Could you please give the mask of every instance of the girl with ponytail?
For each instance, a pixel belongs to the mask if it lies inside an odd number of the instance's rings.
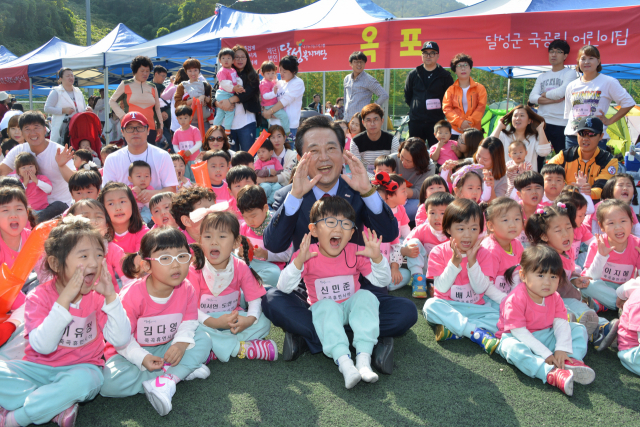
[[[269,334],[271,323],[262,313],[261,302],[266,293],[259,275],[249,267],[250,261],[250,244],[246,237],[240,235],[240,225],[238,219],[232,212],[210,212],[202,222],[200,230],[200,244],[194,246],[194,252],[203,254],[203,262],[191,268],[189,278],[198,291],[199,308],[198,319],[201,324],[201,328],[210,338],[210,345],[213,350],[210,356],[226,363],[232,357],[277,361],[278,350],[274,341],[263,339]],[[233,252],[241,247],[243,260],[233,256]],[[243,292],[248,307],[241,306],[241,296]]]

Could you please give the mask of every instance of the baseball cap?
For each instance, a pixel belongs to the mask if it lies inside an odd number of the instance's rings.
[[[429,41],[424,43],[422,48],[421,51],[423,51],[429,49],[434,50],[439,53],[439,47],[437,43],[432,41]]]
[[[128,123],[135,121],[140,123],[145,126],[149,126],[149,124],[146,118],[142,113],[138,112],[130,112],[126,114],[125,115],[121,120],[121,128],[125,128]]]
[[[9,98],[9,96],[6,92],[2,91],[1,93],[0,91],[0,101],[3,101]]]
[[[577,128],[577,132],[584,130],[589,130],[597,134],[603,134],[603,124],[601,120],[597,118],[593,117],[586,117],[581,119],[579,123]]]

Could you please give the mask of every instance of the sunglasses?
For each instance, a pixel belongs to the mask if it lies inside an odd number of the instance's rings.
[[[590,138],[595,136],[599,134],[597,134],[591,131],[585,130],[581,130],[583,131],[579,131],[578,134],[579,135],[582,137],[588,137]]]
[[[216,137],[212,136],[211,135],[208,139],[208,141],[211,141],[224,142],[225,138],[221,136]]]

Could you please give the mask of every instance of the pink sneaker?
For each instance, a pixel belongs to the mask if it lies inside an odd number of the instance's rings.
[[[276,361],[278,356],[278,352],[276,344],[273,340],[250,340],[252,341],[240,342],[240,350],[238,354],[238,358],[256,359],[270,361]]]
[[[207,359],[204,364],[206,365],[207,364],[214,360],[217,360],[217,357],[213,351],[210,351],[210,353]]]
[[[76,403],[65,410],[53,418],[52,422],[56,424],[61,427],[71,427],[75,426],[75,423],[79,408],[77,403]]]
[[[595,373],[593,369],[589,367],[581,361],[571,358],[565,362],[565,368],[572,371],[574,375],[574,381],[580,384],[584,385],[589,384],[594,381],[595,377]]]
[[[550,385],[555,386],[568,396],[572,396],[573,392],[573,372],[566,370],[555,368],[547,374],[547,381]]]

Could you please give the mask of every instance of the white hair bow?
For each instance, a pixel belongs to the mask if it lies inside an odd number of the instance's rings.
[[[227,201],[217,203],[213,205],[208,208],[199,208],[189,214],[189,218],[194,222],[198,222],[205,218],[209,213],[218,212],[222,212],[228,210],[230,205]]]
[[[62,221],[65,224],[73,224],[79,222],[83,222],[90,223],[91,221],[87,218],[70,214],[69,214],[63,218]]]
[[[92,166],[93,167],[97,168],[97,164],[92,161],[89,161],[83,165],[83,168],[86,170],[91,170]]]

